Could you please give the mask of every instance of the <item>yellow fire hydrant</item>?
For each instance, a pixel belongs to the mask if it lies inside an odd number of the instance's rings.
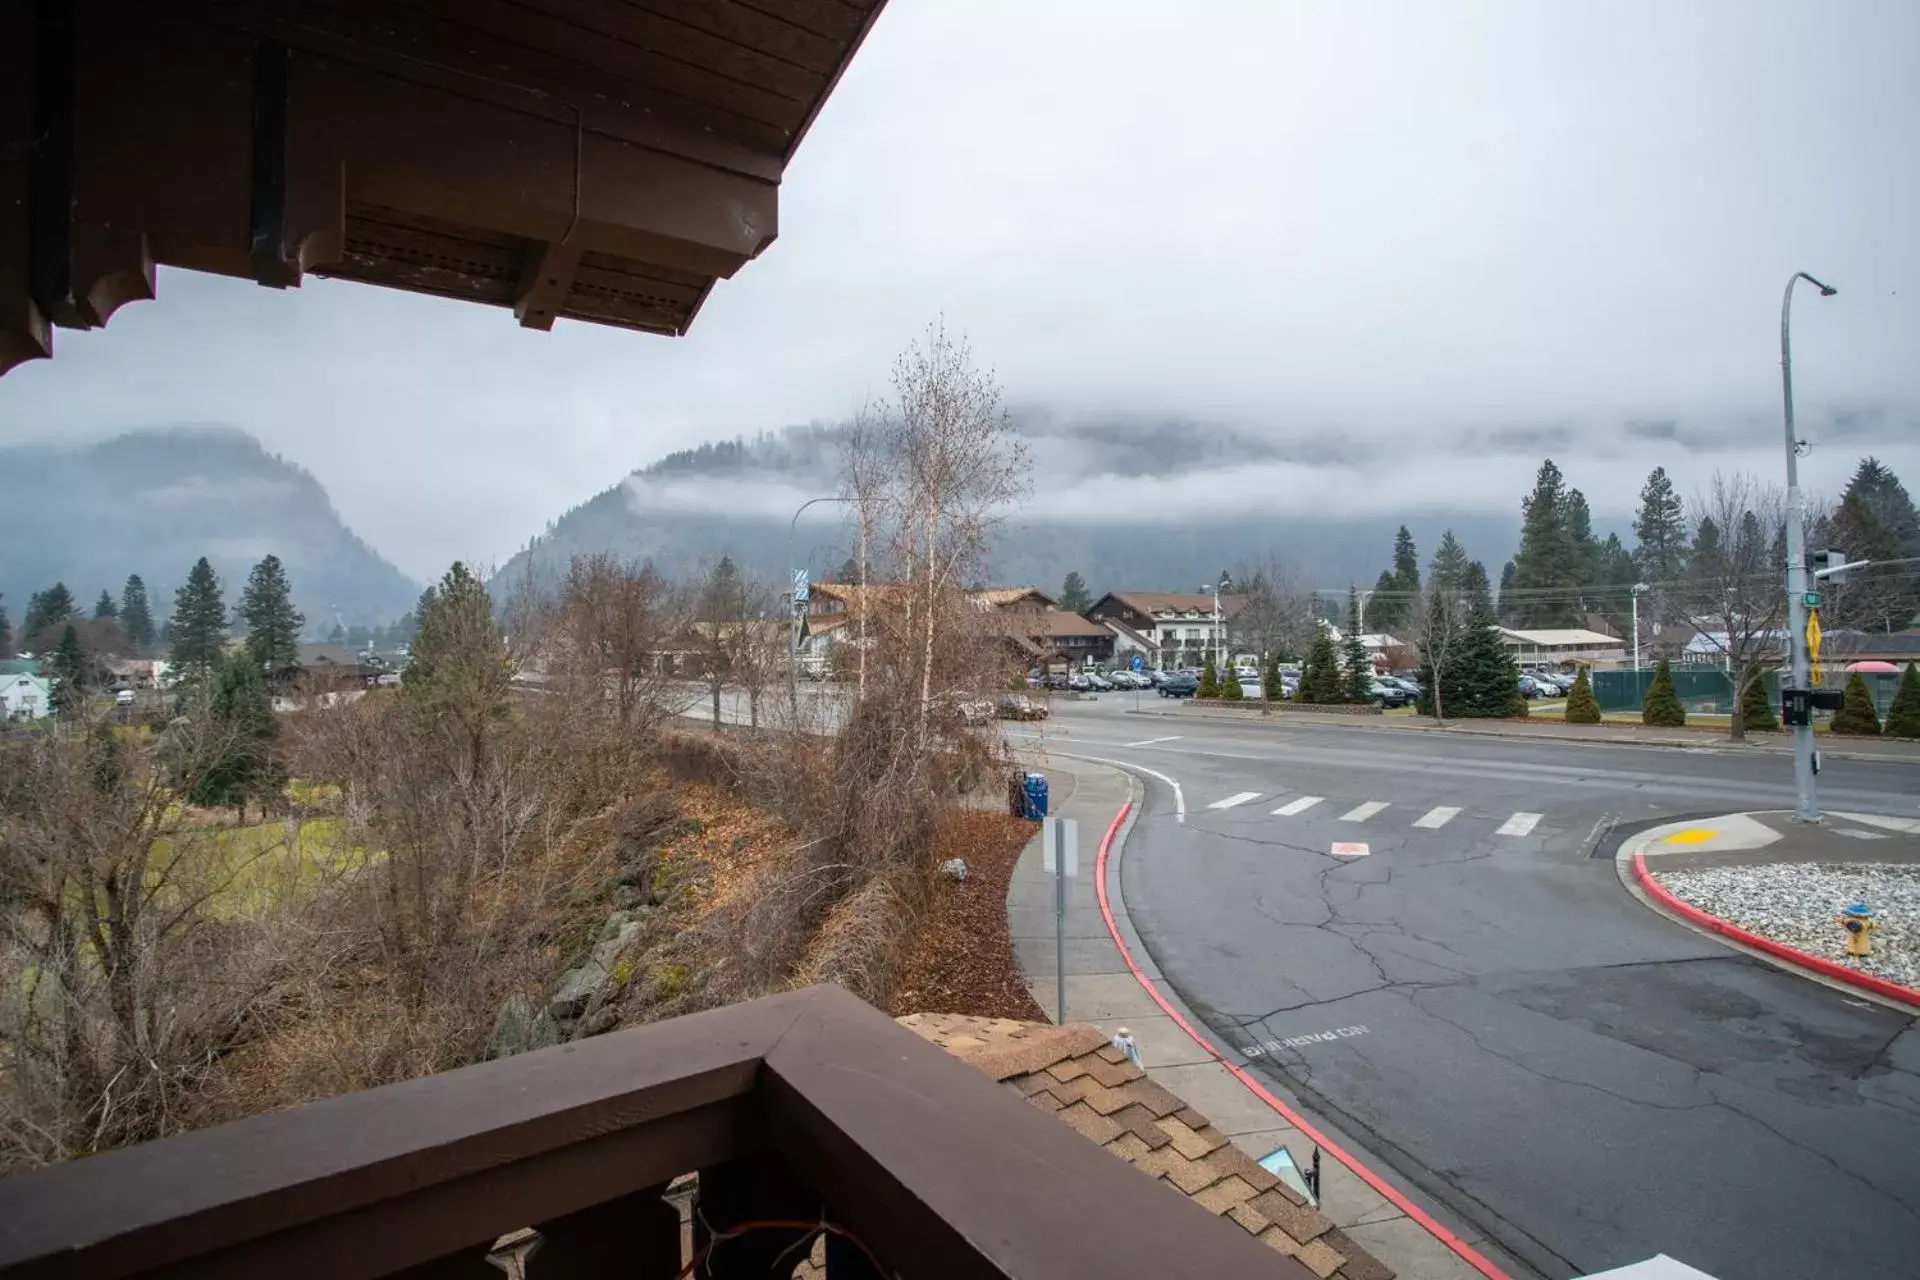
[[[1854,903],[1844,908],[1838,918],[1841,927],[1846,931],[1845,950],[1849,962],[1856,964],[1863,958],[1872,955],[1872,934],[1877,926],[1870,906],[1864,903]]]

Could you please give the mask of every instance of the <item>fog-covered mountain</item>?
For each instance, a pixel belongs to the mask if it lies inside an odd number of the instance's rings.
[[[1278,442],[1219,426],[1175,420],[1079,419],[1064,421],[1031,411],[1015,419],[1032,461],[1032,497],[998,536],[989,575],[995,582],[1057,588],[1067,571],[1079,570],[1096,592],[1117,588],[1188,590],[1226,570],[1278,551],[1316,586],[1369,585],[1389,561],[1396,527],[1409,525],[1425,558],[1449,526],[1494,576],[1518,543],[1518,492],[1511,516],[1446,510],[1404,510],[1368,499],[1367,461],[1346,455],[1341,440]],[[497,581],[513,581],[529,571],[548,581],[576,554],[603,551],[653,560],[664,572],[680,573],[724,554],[771,575],[785,575],[789,525],[796,508],[809,497],[835,493],[842,428],[810,425],[675,453],[639,470],[562,516],[500,568]],[[851,551],[852,531],[837,506],[822,504],[800,521],[791,554],[819,578],[831,575]]]
[[[230,606],[236,603],[249,569],[268,552],[284,561],[297,605],[315,626],[330,626],[337,612],[347,623],[377,624],[410,610],[421,590],[340,521],[325,491],[310,473],[264,450],[249,434],[230,428],[191,427],[138,431],[86,446],[25,445],[0,449],[0,592],[16,625],[31,593],[61,580],[88,609],[104,587],[117,598],[129,573],[143,576],[158,620],[171,610],[173,594],[197,558],[206,555],[220,577]]]

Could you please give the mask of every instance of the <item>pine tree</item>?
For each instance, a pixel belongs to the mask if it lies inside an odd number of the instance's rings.
[[[58,628],[79,615],[78,607],[69,589],[61,582],[56,582],[52,587],[32,595],[22,624],[21,639],[23,646],[36,651],[43,650],[59,642]]]
[[[128,577],[123,588],[120,604],[120,618],[122,626],[137,654],[145,654],[151,651],[156,639],[154,622],[144,581],[137,573]]]
[[[845,584],[858,584],[860,577],[859,564],[855,557],[849,556],[841,565],[836,574],[835,582]]]
[[[1342,683],[1337,652],[1330,632],[1327,628],[1316,623],[1314,640],[1309,652],[1296,695],[1296,701],[1309,704],[1337,704],[1342,698]]]
[[[1741,705],[1743,726],[1746,730],[1765,731],[1776,731],[1781,727],[1771,699],[1768,694],[1764,673],[1755,670],[1741,697]]]
[[[1684,507],[1663,467],[1655,467],[1641,490],[1639,510],[1633,525],[1636,542],[1633,558],[1639,578],[1653,584],[1670,585],[1678,583],[1685,569],[1688,547],[1688,533]]]
[[[424,722],[462,734],[476,759],[485,749],[488,725],[507,714],[511,674],[505,658],[504,641],[494,621],[492,602],[483,584],[459,562],[455,562],[436,588],[428,588],[418,607],[420,623],[401,690],[418,717]],[[731,570],[731,561],[720,562]]]
[[[1218,695],[1221,699],[1229,701],[1237,701],[1244,700],[1245,695],[1239,679],[1230,666],[1221,676],[1218,682]]]
[[[1408,528],[1402,524],[1395,535],[1392,570],[1383,571],[1376,583],[1373,596],[1369,599],[1367,623],[1372,631],[1391,632],[1406,625],[1421,584],[1417,547]]]
[[[265,672],[279,671],[297,665],[299,633],[306,619],[292,604],[290,585],[278,557],[269,553],[250,572],[237,613],[246,628],[246,650],[254,662]]]
[[[1871,695],[1863,675],[1857,671],[1849,675],[1845,688],[1843,706],[1834,716],[1830,724],[1830,730],[1833,734],[1856,736],[1879,736],[1882,730]]]
[[[1070,571],[1066,575],[1062,585],[1059,606],[1062,610],[1078,614],[1086,611],[1093,603],[1084,578],[1076,571]]]
[[[1862,459],[1825,531],[1827,543],[1844,551],[1849,560],[1865,559],[1885,563],[1920,556],[1920,515],[1903,485],[1890,469],[1873,457]],[[1920,610],[1920,586],[1910,574],[1870,567],[1855,571],[1848,582],[1834,586],[1828,613],[1835,625],[1885,632],[1905,629]]]
[[[1515,571],[1514,561],[1509,559],[1503,567],[1497,604],[1498,615],[1503,622],[1517,623],[1514,613],[1518,603],[1518,598],[1512,594]]]
[[[1920,738],[1920,674],[1910,661],[1906,666],[1883,728],[1885,736],[1904,738]]]
[[[202,556],[192,568],[184,585],[176,591],[174,612],[169,620],[170,640],[170,661],[183,678],[193,681],[206,681],[221,660],[227,634],[226,610],[218,579],[207,559]]]
[[[64,715],[74,715],[84,707],[86,692],[91,685],[89,662],[74,625],[69,621],[63,629],[50,665],[53,682],[51,701],[55,711]]]
[[[1583,665],[1579,670],[1568,696],[1564,712],[1564,722],[1576,724],[1597,724],[1602,722],[1601,711],[1592,689],[1588,668]]]
[[[1570,488],[1567,493],[1565,506],[1568,532],[1573,544],[1577,570],[1574,584],[1585,588],[1596,582],[1600,546],[1593,533],[1590,507],[1583,493],[1577,488]]]
[[[1490,617],[1493,611],[1493,601],[1487,573],[1483,564],[1476,560],[1469,560],[1461,574],[1460,591],[1469,602],[1482,608]]]
[[[1209,655],[1206,659],[1196,691],[1196,697],[1206,699],[1219,697],[1220,690],[1217,672],[1213,656]]]
[[[1520,546],[1514,562],[1513,588],[1518,595],[1509,616],[1518,627],[1558,628],[1572,626],[1579,620],[1573,592],[1581,583],[1581,554],[1571,526],[1571,499],[1559,469],[1549,458],[1540,466],[1533,491],[1522,502],[1523,519]]]
[[[1429,570],[1429,583],[1435,591],[1457,591],[1462,589],[1469,560],[1465,549],[1449,528],[1444,533]]]
[[[109,592],[103,588],[94,607],[93,617],[96,621],[117,619],[119,611],[118,607]]]
[[[0,659],[11,658],[14,654],[13,635],[9,617],[3,601],[0,601]]]
[[[1492,614],[1483,599],[1468,599],[1468,615],[1454,647],[1458,654],[1449,654],[1447,669],[1439,677],[1447,682],[1442,692],[1445,714],[1463,718],[1494,718],[1526,714],[1526,705],[1518,690],[1519,670],[1510,650],[1505,646]]]
[[[1373,665],[1371,656],[1363,642],[1360,629],[1361,623],[1357,589],[1350,586],[1347,629],[1343,644],[1344,652],[1342,698],[1349,703],[1364,705],[1372,701]]]
[[[1686,710],[1678,697],[1674,686],[1669,662],[1662,658],[1658,663],[1644,700],[1642,716],[1643,724],[1659,727],[1683,727],[1686,722]]]
[[[279,731],[258,663],[245,651],[229,655],[217,666],[208,712],[214,756],[197,776],[188,797],[200,805],[232,805],[243,814],[249,798],[259,798],[264,809],[270,797],[277,794],[285,781],[273,751]]]
[[[1262,690],[1264,699],[1269,702],[1282,701],[1284,694],[1284,687],[1279,668],[1280,654],[1276,651],[1268,655],[1262,675]]]

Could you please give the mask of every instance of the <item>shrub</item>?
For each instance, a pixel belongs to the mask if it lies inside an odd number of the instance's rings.
[[[1771,699],[1768,695],[1764,676],[1756,672],[1742,696],[1742,720],[1745,730],[1777,731],[1781,727]]]
[[[1663,659],[1657,664],[1653,680],[1648,689],[1643,707],[1643,723],[1650,726],[1663,727],[1683,727],[1686,722],[1686,712],[1675,691],[1669,663]]]
[[[1216,698],[1220,696],[1220,688],[1215,664],[1212,657],[1207,657],[1196,692],[1198,698]]]
[[[1269,702],[1283,700],[1284,689],[1279,670],[1278,651],[1268,656],[1262,675],[1262,685],[1263,697]]]
[[[1845,689],[1843,706],[1834,716],[1830,728],[1833,733],[1856,736],[1879,736],[1882,731],[1864,676],[1857,671],[1849,676]]]
[[[1906,667],[1890,709],[1882,732],[1887,736],[1906,738],[1920,738],[1920,673],[1910,661]]]
[[[1230,669],[1226,676],[1219,681],[1218,695],[1222,700],[1244,700],[1244,693],[1239,679]]]
[[[1593,692],[1588,670],[1582,666],[1568,695],[1563,718],[1567,723],[1580,724],[1596,724],[1602,721],[1601,712]]]

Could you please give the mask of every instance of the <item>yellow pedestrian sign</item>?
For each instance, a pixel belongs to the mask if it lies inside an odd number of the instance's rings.
[[[1818,686],[1821,682],[1820,655],[1823,634],[1820,626],[1818,610],[1809,611],[1806,629],[1806,638],[1809,654],[1810,667],[1809,671],[1811,683]]]

